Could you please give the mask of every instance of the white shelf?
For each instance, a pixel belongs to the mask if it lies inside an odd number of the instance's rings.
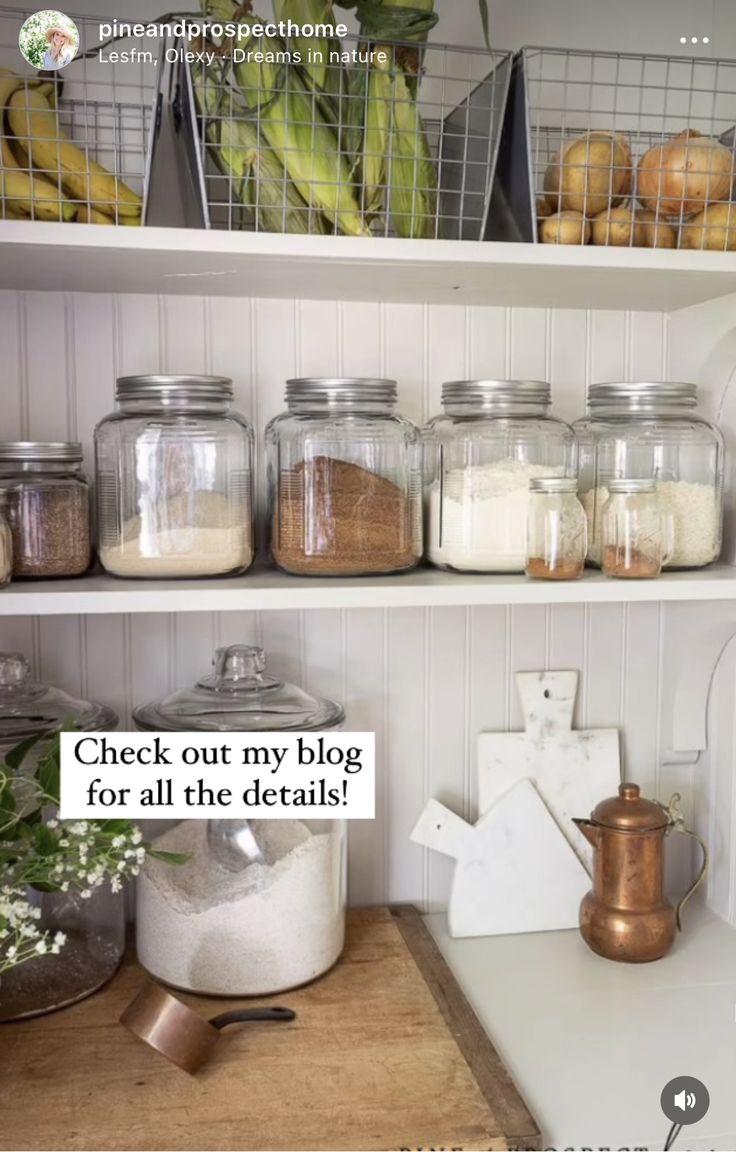
[[[108,227],[0,220],[0,289],[247,296],[547,307],[673,311],[736,292],[736,253],[719,253],[442,241],[296,236],[156,228]]]
[[[291,577],[275,571],[257,568],[243,577],[194,581],[130,581],[99,574],[72,580],[17,582],[0,591],[0,615],[45,615],[305,609],[377,607],[381,608],[685,601],[736,600],[736,567],[722,564],[706,570],[668,574],[655,581],[610,580],[590,571],[578,582],[527,581],[524,576],[465,576],[424,568],[402,576],[343,579]]]
[[[736,1002],[736,931],[702,906],[691,905],[684,911],[683,928],[669,956],[653,964],[629,965],[603,960],[589,951],[576,931],[458,940],[448,937],[445,915],[431,915],[425,920],[457,979],[542,1129],[543,1148],[608,1149],[639,1148],[662,1149],[670,1124],[660,1109],[660,1094],[666,1083],[677,1076],[692,1075],[704,1082],[710,1093],[710,1111],[700,1123],[683,1129],[675,1144],[676,1149],[736,1149],[734,1006]]]

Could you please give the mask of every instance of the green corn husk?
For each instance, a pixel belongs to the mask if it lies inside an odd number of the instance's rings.
[[[365,236],[370,233],[362,217],[353,187],[347,159],[340,153],[335,133],[323,118],[318,102],[309,93],[297,70],[281,65],[246,60],[234,66],[234,73],[248,108],[256,114],[260,131],[303,198],[311,207],[322,211],[331,223],[348,235]],[[283,42],[270,37],[263,49],[272,51],[283,50]]]
[[[289,43],[292,50],[300,52],[301,62],[299,66],[311,89],[319,92],[325,90],[331,44],[327,38],[317,38],[295,37]],[[335,24],[335,20],[332,0],[273,0],[274,14],[277,21],[292,21],[297,24]]]
[[[289,179],[283,166],[259,134],[256,125],[246,118],[231,115],[235,109],[231,106],[228,115],[223,115],[223,108],[227,103],[227,88],[220,68],[209,80],[201,64],[193,64],[192,79],[199,113],[209,119],[206,130],[210,154],[222,172],[232,180],[232,195],[250,212],[250,221],[258,231],[323,234],[327,230],[322,215],[310,209]]]
[[[380,212],[383,206],[387,172],[387,160],[391,135],[393,80],[386,65],[374,63],[369,72],[366,97],[361,170],[363,211],[369,215]]]
[[[420,116],[406,80],[401,73],[395,72],[392,82],[392,121],[390,159],[388,179],[389,193],[389,207],[392,224],[399,236],[410,238],[435,238],[437,210],[437,174]]]

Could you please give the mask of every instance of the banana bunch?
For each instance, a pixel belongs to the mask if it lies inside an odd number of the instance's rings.
[[[15,218],[112,224],[116,222],[137,225],[141,222],[142,199],[138,195],[69,140],[61,127],[53,103],[55,86],[0,70],[0,214]]]

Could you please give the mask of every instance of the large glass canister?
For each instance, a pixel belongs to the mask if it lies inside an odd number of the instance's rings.
[[[436,567],[463,572],[496,573],[524,572],[527,549],[527,524],[530,480],[542,477],[562,477],[575,475],[575,436],[570,426],[550,416],[551,390],[546,382],[502,380],[471,380],[444,383],[442,390],[443,413],[431,420],[424,430],[425,492],[427,557]]]
[[[664,567],[678,569],[699,568],[718,560],[722,542],[724,446],[720,430],[697,414],[697,390],[695,384],[668,382],[616,382],[591,385],[588,397],[588,415],[574,425],[578,437],[580,494],[588,517],[588,563],[601,566],[602,516],[613,479],[652,479],[657,481],[657,494],[664,515],[670,517],[673,530],[672,551]]]
[[[95,430],[98,532],[100,561],[108,572],[119,577],[166,578],[231,575],[245,571],[252,562],[254,551],[252,499],[253,430],[245,418],[232,410],[233,383],[225,377],[195,376],[137,376],[118,379],[116,390],[117,410],[102,421]]]
[[[174,867],[148,858],[138,879],[137,914],[137,948],[140,962],[152,976],[176,988],[204,994],[227,996],[267,995],[308,983],[329,969],[339,957],[344,943],[347,868],[345,822],[340,820],[215,820],[182,821],[156,840],[154,848],[189,855],[188,863]],[[262,731],[311,732],[340,728],[344,719],[343,709],[331,700],[315,698],[299,688],[267,674],[262,649],[236,645],[217,651],[213,671],[189,688],[133,711],[136,727],[148,731]]]
[[[0,487],[8,492],[8,515],[13,541],[13,578],[49,578],[78,576],[86,572],[91,563],[90,508],[89,486],[82,471],[83,452],[81,444],[76,442],[0,442]]]
[[[419,430],[410,420],[396,413],[397,385],[388,379],[306,379],[287,381],[287,412],[273,419],[266,429],[269,499],[268,515],[271,557],[280,569],[298,575],[345,576],[402,572],[417,566],[422,554],[421,491],[421,446]]]
[[[125,938],[124,892],[113,892],[109,884],[103,884],[86,897],[81,896],[82,886],[78,890],[60,891],[27,890],[27,901],[42,914],[35,924],[41,931],[50,933],[52,937],[61,932],[66,939],[58,954],[40,955],[0,975],[0,1021],[38,1015],[72,1004],[96,991],[114,975],[123,957]],[[61,690],[33,679],[26,659],[18,653],[0,653],[0,762],[21,742],[41,733],[52,733],[72,721],[77,729],[87,731],[110,731],[117,727],[118,719],[115,713],[105,706],[71,697]],[[32,751],[23,761],[22,771],[31,775],[38,764]]]

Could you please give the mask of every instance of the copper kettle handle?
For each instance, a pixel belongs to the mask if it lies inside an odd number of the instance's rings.
[[[699,887],[705,877],[709,861],[709,855],[706,843],[699,835],[686,826],[684,816],[680,809],[681,795],[675,792],[672,797],[668,806],[665,810],[669,816],[672,828],[688,836],[699,844],[702,852],[702,863],[698,875],[688,891],[677,904],[676,911],[676,922],[678,931],[682,931],[681,913],[691,897]]]

